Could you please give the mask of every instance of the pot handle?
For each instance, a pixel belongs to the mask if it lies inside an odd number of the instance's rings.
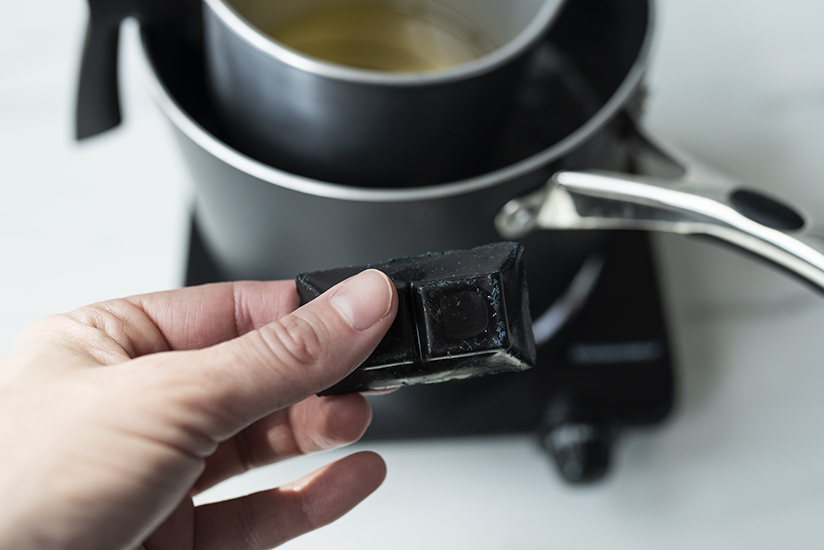
[[[495,225],[500,235],[507,239],[518,239],[537,229],[627,229],[710,236],[750,252],[783,268],[824,292],[824,229],[799,210],[748,186],[739,183],[697,162],[672,146],[666,146],[636,130],[629,146],[635,164],[633,174],[601,171],[561,171],[554,174],[544,187],[528,195],[508,202],[496,216]]]
[[[113,9],[105,9],[100,3],[89,0],[90,13],[83,50],[76,101],[75,132],[76,139],[81,140],[106,131],[120,124],[121,120],[117,74],[119,32],[121,23],[126,14]]]
[[[179,37],[181,46],[199,50],[202,40],[201,0],[88,0],[89,16],[81,62],[76,101],[75,126],[75,136],[78,141],[106,132],[121,123],[121,113],[118,82],[118,47],[121,23],[127,18],[136,17],[144,28],[151,28],[155,31],[168,32]]]

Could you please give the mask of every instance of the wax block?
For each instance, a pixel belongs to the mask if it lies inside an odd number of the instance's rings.
[[[528,303],[528,292],[521,259],[523,250],[519,244],[507,242],[481,246],[472,249],[433,253],[415,257],[398,258],[374,264],[346,267],[297,275],[297,286],[302,305],[345,279],[369,268],[379,269],[389,276],[398,290],[399,304],[397,317],[384,338],[370,357],[343,381],[324,391],[322,395],[389,389],[406,385],[442,382],[504,372],[526,370],[535,364],[536,352]]]

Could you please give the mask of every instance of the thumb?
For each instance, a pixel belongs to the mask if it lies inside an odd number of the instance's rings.
[[[219,440],[229,437],[257,419],[298,402],[338,382],[365,360],[378,344],[390,326],[397,311],[397,295],[394,285],[386,275],[376,270],[367,270],[337,285],[317,298],[277,321],[232,340],[201,350],[174,353],[169,359],[176,364],[163,367],[164,388],[175,388],[173,399],[188,408],[193,407],[201,432]]]

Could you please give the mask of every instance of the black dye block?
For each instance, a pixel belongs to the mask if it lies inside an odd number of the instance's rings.
[[[297,275],[297,286],[302,305],[345,279],[369,268],[379,269],[390,277],[398,290],[399,306],[396,320],[371,356],[349,376],[320,395],[328,395],[394,388],[406,385],[441,382],[504,372],[526,370],[535,364],[536,352],[528,303],[528,293],[521,260],[523,247],[516,243],[496,243],[468,250],[431,253],[416,257],[399,258],[376,264],[348,267]]]

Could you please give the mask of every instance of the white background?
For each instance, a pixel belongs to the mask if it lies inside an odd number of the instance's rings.
[[[678,406],[670,421],[658,428],[627,433],[619,442],[614,470],[606,482],[583,488],[564,485],[530,438],[517,436],[431,443],[368,445],[385,455],[390,477],[377,493],[343,520],[286,546],[296,548],[657,549],[824,548],[824,300],[794,282],[734,254],[682,238],[660,239],[660,261],[678,357]],[[116,131],[79,145],[72,140],[72,103],[86,14],[82,0],[0,1],[0,353],[8,349],[19,332],[37,318],[97,300],[178,286],[182,282],[191,186],[167,126],[145,92],[132,47],[125,50],[125,125]],[[648,81],[652,93],[646,115],[648,129],[738,178],[784,196],[822,218],[824,208],[824,4],[816,0],[669,0],[659,2],[657,40]],[[262,470],[214,490],[209,498],[252,492],[296,477],[341,454],[336,452]]]

